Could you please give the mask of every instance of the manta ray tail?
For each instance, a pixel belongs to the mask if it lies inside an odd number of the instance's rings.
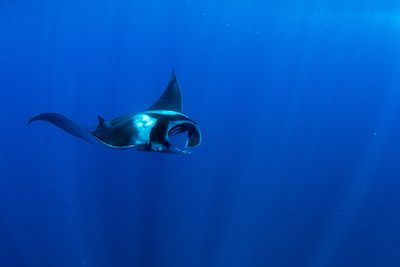
[[[58,127],[62,129],[72,135],[85,140],[86,141],[92,143],[97,144],[101,143],[89,130],[83,127],[74,121],[68,118],[61,114],[55,113],[41,113],[31,118],[28,122],[28,124],[35,121],[46,121],[53,124]]]

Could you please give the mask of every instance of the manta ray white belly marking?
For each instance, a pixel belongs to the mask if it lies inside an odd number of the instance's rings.
[[[182,113],[182,100],[180,88],[175,74],[173,70],[167,87],[161,97],[147,110],[139,113],[125,115],[108,121],[98,116],[99,124],[95,130],[91,131],[61,114],[55,113],[42,113],[31,118],[28,123],[40,120],[49,122],[57,126],[70,134],[92,143],[105,145],[105,146],[118,149],[135,148],[142,151],[148,151],[178,153],[189,154],[192,148],[199,146],[201,142],[201,132],[197,123]],[[179,134],[187,131],[188,136],[185,148],[181,149],[177,148],[170,140],[171,135]]]
[[[135,136],[132,136],[132,142],[136,145],[149,145],[150,135],[151,131],[155,124],[156,124],[157,120],[152,118],[145,114],[139,114],[132,117],[132,121],[133,127],[135,127],[137,131],[135,132]]]

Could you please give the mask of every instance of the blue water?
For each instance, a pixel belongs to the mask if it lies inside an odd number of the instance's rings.
[[[205,0],[137,1],[119,0],[58,1],[0,0],[0,267],[59,267],[82,266],[105,267],[163,267],[328,266],[399,267],[400,261],[400,1],[319,1]],[[97,114],[108,119],[145,109],[155,101],[166,86],[172,66],[175,68],[182,90],[185,113],[200,124],[204,143],[189,156],[113,150],[83,142],[48,124],[38,123],[27,126],[26,122],[32,115],[47,111],[62,113],[89,127],[97,125]]]

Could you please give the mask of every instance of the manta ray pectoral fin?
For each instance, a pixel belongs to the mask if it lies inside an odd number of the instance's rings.
[[[182,98],[179,84],[178,83],[174,70],[172,70],[171,76],[167,87],[162,95],[148,110],[167,110],[171,111],[182,112]]]
[[[68,118],[61,114],[55,113],[42,113],[31,118],[28,122],[29,124],[35,121],[46,121],[53,124],[58,127],[62,129],[72,135],[82,139],[88,142],[96,144],[104,144],[96,138],[89,130],[83,127],[74,121]]]

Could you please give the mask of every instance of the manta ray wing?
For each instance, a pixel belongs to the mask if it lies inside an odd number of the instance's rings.
[[[72,135],[82,139],[90,143],[99,144],[105,144],[99,140],[87,129],[83,127],[74,121],[61,114],[55,113],[41,113],[31,118],[28,122],[28,124],[35,121],[46,121],[53,124],[58,127],[62,129]]]
[[[172,71],[169,82],[164,92],[160,98],[148,109],[149,111],[154,110],[167,110],[174,111],[182,113],[182,97],[180,87],[177,80],[174,70],[172,70]]]

